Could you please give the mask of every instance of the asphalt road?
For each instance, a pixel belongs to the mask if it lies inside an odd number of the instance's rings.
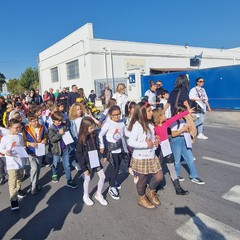
[[[120,192],[121,200],[114,200],[105,192],[108,206],[101,206],[97,201],[91,208],[82,203],[82,179],[75,169],[71,173],[80,186],[76,189],[70,189],[65,186],[65,178],[63,174],[58,183],[52,183],[50,168],[42,168],[40,184],[44,187],[38,195],[33,196],[29,193],[20,203],[20,209],[14,212],[10,210],[8,195],[8,187],[7,183],[0,187],[0,239],[75,239],[82,239],[91,240],[98,239],[115,240],[136,239],[140,240],[197,239],[214,239],[218,240],[231,239],[240,239],[240,150],[239,139],[240,131],[239,127],[220,125],[207,125],[205,131],[210,140],[197,140],[194,145],[193,150],[199,175],[206,183],[205,185],[198,185],[191,182],[188,178],[188,172],[182,166],[182,175],[186,180],[181,183],[182,187],[190,191],[190,195],[182,196],[176,195],[168,174],[165,174],[164,190],[158,191],[162,204],[157,209],[149,210],[140,207],[136,204],[137,192],[132,177],[123,173],[119,174],[119,182],[123,181]],[[96,191],[97,175],[95,175],[90,185],[92,194]],[[29,178],[23,182],[23,188],[26,190],[30,182]],[[108,189],[106,183],[103,189]]]

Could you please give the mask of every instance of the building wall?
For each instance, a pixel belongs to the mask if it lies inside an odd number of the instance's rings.
[[[41,88],[42,92],[50,87],[57,89],[75,84],[79,87],[83,87],[87,96],[92,88],[94,90],[94,80],[100,79],[125,78],[128,72],[135,69],[139,69],[144,74],[148,75],[151,68],[181,68],[183,69],[190,68],[190,58],[203,53],[203,57],[201,63],[200,68],[207,68],[240,64],[240,53],[239,49],[228,49],[230,50],[218,49],[200,48],[185,46],[168,45],[147,43],[141,43],[122,41],[118,41],[99,39],[94,39],[92,24],[88,23],[39,54],[39,69]],[[77,59],[79,62],[79,69],[80,75],[78,79],[71,80],[67,80],[67,76],[66,63],[70,62]],[[51,68],[58,67],[59,82],[52,83],[51,78]]]

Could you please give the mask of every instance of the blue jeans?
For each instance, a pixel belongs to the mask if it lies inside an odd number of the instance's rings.
[[[68,150],[66,149],[62,151],[62,155],[61,156],[55,155],[53,155],[52,173],[53,175],[57,175],[58,169],[57,170],[58,166],[58,162],[59,164],[61,157],[62,159],[63,167],[64,169],[66,178],[68,182],[72,180],[71,175],[71,171],[70,167],[69,158]]]
[[[195,125],[197,129],[198,134],[203,133],[203,125],[205,118],[205,113],[197,113],[196,112],[195,117],[197,116],[198,117],[194,122]]]
[[[175,169],[178,177],[180,174],[181,163],[180,165],[181,156],[183,157],[187,164],[189,168],[190,172],[190,178],[197,178],[198,176],[198,175],[194,162],[192,151],[193,150],[189,148],[188,149],[186,145],[185,138],[180,136],[171,139],[171,146],[174,157],[175,163]]]

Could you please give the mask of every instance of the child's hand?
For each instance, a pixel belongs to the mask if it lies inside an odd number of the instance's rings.
[[[189,132],[192,131],[192,126],[188,126],[188,130]]]
[[[90,175],[89,171],[87,169],[84,173],[84,175],[88,176],[89,175]]]
[[[153,148],[153,144],[151,140],[148,138],[146,138],[146,141],[148,148]]]
[[[7,150],[5,154],[7,156],[14,156],[12,155],[10,150]]]
[[[41,141],[42,144],[46,144],[47,140],[48,139],[45,139]]]
[[[185,132],[189,130],[189,127],[186,125],[184,125],[182,129],[182,132]]]
[[[195,112],[195,107],[194,107],[189,110],[188,111],[190,114]]]
[[[106,163],[107,162],[107,158],[103,158],[103,163]]]
[[[158,147],[159,144],[159,140],[156,136],[154,143],[153,143],[155,147]]]
[[[63,128],[59,129],[59,134],[63,135],[64,134],[64,130],[62,129]]]
[[[38,147],[37,146],[37,143],[33,142],[29,142],[28,145],[34,148]]]
[[[101,154],[105,153],[104,152],[104,148],[101,148],[100,151]]]

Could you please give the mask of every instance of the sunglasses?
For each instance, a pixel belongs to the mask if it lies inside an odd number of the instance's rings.
[[[204,80],[200,80],[202,81],[197,81],[200,83],[204,82]]]

